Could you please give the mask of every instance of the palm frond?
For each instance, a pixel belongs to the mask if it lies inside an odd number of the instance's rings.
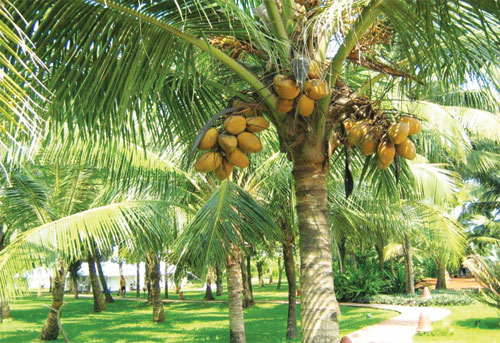
[[[229,181],[224,181],[213,193],[200,210],[195,215],[181,234],[176,243],[175,254],[178,260],[187,261],[199,271],[204,272],[208,265],[225,265],[228,254],[234,249],[241,249],[245,251],[249,248],[247,244],[256,245],[267,240],[281,240],[282,233],[265,209],[246,192],[235,184]]]
[[[133,248],[154,247],[166,237],[166,226],[161,224],[162,212],[161,206],[169,205],[165,202],[151,201],[138,201],[134,202],[117,203],[77,213],[28,230],[18,235],[0,254],[0,299],[7,299],[27,291],[22,282],[23,273],[40,266],[52,266],[57,259],[67,262],[84,258],[87,251],[95,247],[101,250],[110,250],[114,245],[123,244]]]

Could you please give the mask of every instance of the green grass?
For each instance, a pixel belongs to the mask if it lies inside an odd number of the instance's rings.
[[[93,313],[92,299],[88,298],[75,299],[67,294],[63,314],[63,326],[72,343],[110,343],[139,342],[143,343],[170,342],[229,342],[227,303],[170,303],[165,305],[167,319],[164,323],[156,324],[151,322],[152,308],[141,301],[119,300],[109,305],[108,311],[101,313]],[[42,327],[48,311],[44,304],[50,304],[50,297],[46,295],[41,298],[33,296],[17,300],[11,303],[12,312],[15,320],[9,320],[0,325],[0,339],[1,343],[37,342]],[[285,342],[284,337],[286,329],[287,306],[283,304],[269,303],[260,303],[253,307],[245,310],[245,319],[247,342],[264,343]],[[342,307],[340,320],[341,334],[346,334],[395,316],[394,312],[363,308]],[[255,291],[256,299],[281,299],[286,293],[286,284],[282,291],[276,292],[272,286]],[[186,293],[188,299],[202,298],[202,294],[193,290]],[[369,312],[373,318],[366,318]],[[225,299],[228,295],[224,295],[219,299]],[[64,341],[60,335],[58,342]],[[299,338],[293,342],[301,342]]]
[[[425,334],[418,334],[413,341],[416,343],[428,343],[432,342],[447,343],[469,343],[473,342],[490,343],[500,343],[500,328],[499,324],[500,320],[498,312],[494,309],[481,304],[474,304],[466,306],[449,306],[443,307],[451,310],[451,315],[438,322],[432,324],[433,331]],[[476,327],[476,320],[480,321]]]

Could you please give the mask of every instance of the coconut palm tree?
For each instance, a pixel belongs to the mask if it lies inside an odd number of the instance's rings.
[[[300,238],[302,294],[302,329],[304,342],[338,340],[337,308],[333,287],[326,179],[329,166],[328,142],[335,132],[343,137],[340,122],[350,116],[357,117],[367,103],[390,118],[394,113],[380,106],[377,100],[357,96],[355,79],[365,79],[365,90],[382,78],[374,72],[394,77],[392,85],[413,96],[418,96],[421,86],[438,79],[442,88],[476,79],[494,80],[482,66],[498,60],[498,36],[496,30],[498,7],[495,2],[470,0],[437,3],[412,0],[320,1],[222,1],[189,0],[170,2],[119,0],[23,1],[13,1],[28,22],[27,31],[43,61],[51,66],[50,74],[41,70],[39,78],[47,76],[47,87],[54,92],[49,113],[55,118],[87,128],[86,132],[93,136],[97,129],[109,138],[113,132],[141,141],[143,132],[152,128],[154,140],[161,143],[180,137],[192,141],[195,132],[208,120],[208,113],[227,105],[228,96],[236,94],[247,103],[257,102],[276,128],[284,150],[292,161],[296,190]],[[281,113],[281,102],[269,87],[275,74],[292,75],[301,86],[311,60],[319,66],[320,78],[326,82],[330,91],[315,104],[314,113],[307,118]],[[240,92],[251,88],[255,99]],[[143,123],[132,127],[125,125],[132,122]],[[215,61],[217,68],[206,68]]]
[[[243,286],[241,272],[241,260],[244,252],[251,246],[271,240],[279,239],[281,233],[265,209],[240,187],[229,181],[224,181],[196,214],[179,237],[176,243],[176,254],[178,258],[189,262],[190,266],[196,266],[202,274],[206,274],[208,266],[219,265],[225,262],[227,275],[229,316],[230,326],[230,342],[246,342],[243,314],[242,297]]]

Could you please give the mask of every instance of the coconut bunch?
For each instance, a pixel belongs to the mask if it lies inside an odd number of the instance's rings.
[[[235,166],[243,169],[249,166],[250,162],[248,156],[249,153],[256,153],[262,151],[262,144],[256,133],[263,131],[269,127],[269,122],[261,116],[256,115],[254,110],[249,107],[245,107],[240,111],[232,114],[226,117],[218,127],[214,127],[207,130],[203,136],[197,148],[205,152],[198,159],[195,164],[195,171],[207,173],[214,172],[217,178],[221,180],[228,178],[231,174]],[[233,103],[233,107],[237,107],[241,105],[237,100]]]
[[[301,91],[296,82],[293,78],[279,74],[274,77],[273,82],[273,90],[278,94],[277,110],[279,113],[284,114],[288,113],[296,107],[296,112],[305,117],[309,116],[313,113],[315,106],[315,101],[320,99],[328,95],[329,91],[327,83],[320,79],[321,70],[320,69],[320,65],[315,61],[309,62],[308,78],[304,83],[302,95]]]
[[[413,160],[416,156],[416,147],[408,136],[418,134],[421,130],[421,125],[418,119],[408,116],[402,116],[397,123],[390,123],[384,120],[374,119],[364,119],[356,121],[352,119],[347,119],[343,121],[344,130],[346,133],[346,145],[352,147],[359,146],[362,154],[368,156],[373,154],[377,154],[377,166],[382,170],[388,168],[397,154],[409,160]]]

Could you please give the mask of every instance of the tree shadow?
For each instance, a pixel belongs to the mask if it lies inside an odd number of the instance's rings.
[[[486,318],[482,318],[478,320],[477,320],[473,318],[462,320],[457,321],[454,323],[458,326],[468,328],[477,328],[483,330],[500,330],[500,318],[496,317],[488,317]]]

